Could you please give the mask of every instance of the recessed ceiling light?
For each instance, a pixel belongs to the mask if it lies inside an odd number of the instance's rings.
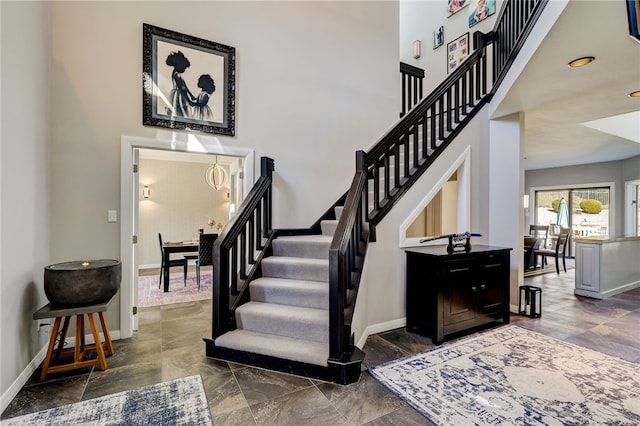
[[[627,96],[632,97],[640,97],[640,91],[634,91],[636,92],[632,92]]]
[[[578,67],[580,67],[589,64],[595,60],[595,57],[591,56],[586,56],[588,57],[582,57],[574,60],[568,63],[568,66],[573,68]]]

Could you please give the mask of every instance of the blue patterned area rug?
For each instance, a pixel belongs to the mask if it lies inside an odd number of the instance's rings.
[[[371,374],[383,384],[434,423],[443,425],[640,425],[640,366],[635,364],[514,326],[510,325],[384,364],[370,369]]]
[[[48,426],[93,425],[186,425],[193,426],[213,424],[201,377],[197,375],[101,397],[9,419],[2,421],[2,425],[44,425]]]

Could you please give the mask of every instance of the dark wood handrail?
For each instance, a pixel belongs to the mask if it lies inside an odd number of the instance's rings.
[[[270,242],[274,237],[272,226],[272,173],[274,169],[274,161],[266,156],[261,158],[261,176],[248,194],[237,213],[224,228],[214,243],[213,248],[213,303],[212,336],[215,339],[232,328],[234,319],[233,312],[239,303],[249,283],[256,273],[261,260]]]
[[[351,351],[351,337],[350,326],[361,276],[360,274],[369,238],[366,220],[366,201],[364,195],[367,180],[366,171],[364,167],[364,151],[356,152],[358,166],[345,202],[343,213],[340,219],[333,237],[329,252],[329,294],[330,306],[329,310],[330,332],[330,359],[339,361],[348,357]]]
[[[498,47],[494,49],[493,65],[494,73],[492,94],[494,93],[506,75],[523,45],[549,0],[533,0],[517,1],[511,0],[504,2],[496,21],[493,31],[493,38],[494,42]]]

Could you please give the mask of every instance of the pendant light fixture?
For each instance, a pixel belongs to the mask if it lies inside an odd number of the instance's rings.
[[[227,183],[228,179],[228,175],[225,169],[218,164],[217,154],[215,158],[215,163],[207,169],[205,177],[207,184],[216,190],[223,188]]]

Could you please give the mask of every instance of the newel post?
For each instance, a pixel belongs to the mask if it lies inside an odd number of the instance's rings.
[[[270,178],[271,180],[272,176],[272,172],[274,171],[274,160],[268,157],[261,157],[261,176],[265,176]]]
[[[361,150],[357,150],[359,151],[356,151],[356,172],[365,172],[366,170],[366,155],[365,151]]]

